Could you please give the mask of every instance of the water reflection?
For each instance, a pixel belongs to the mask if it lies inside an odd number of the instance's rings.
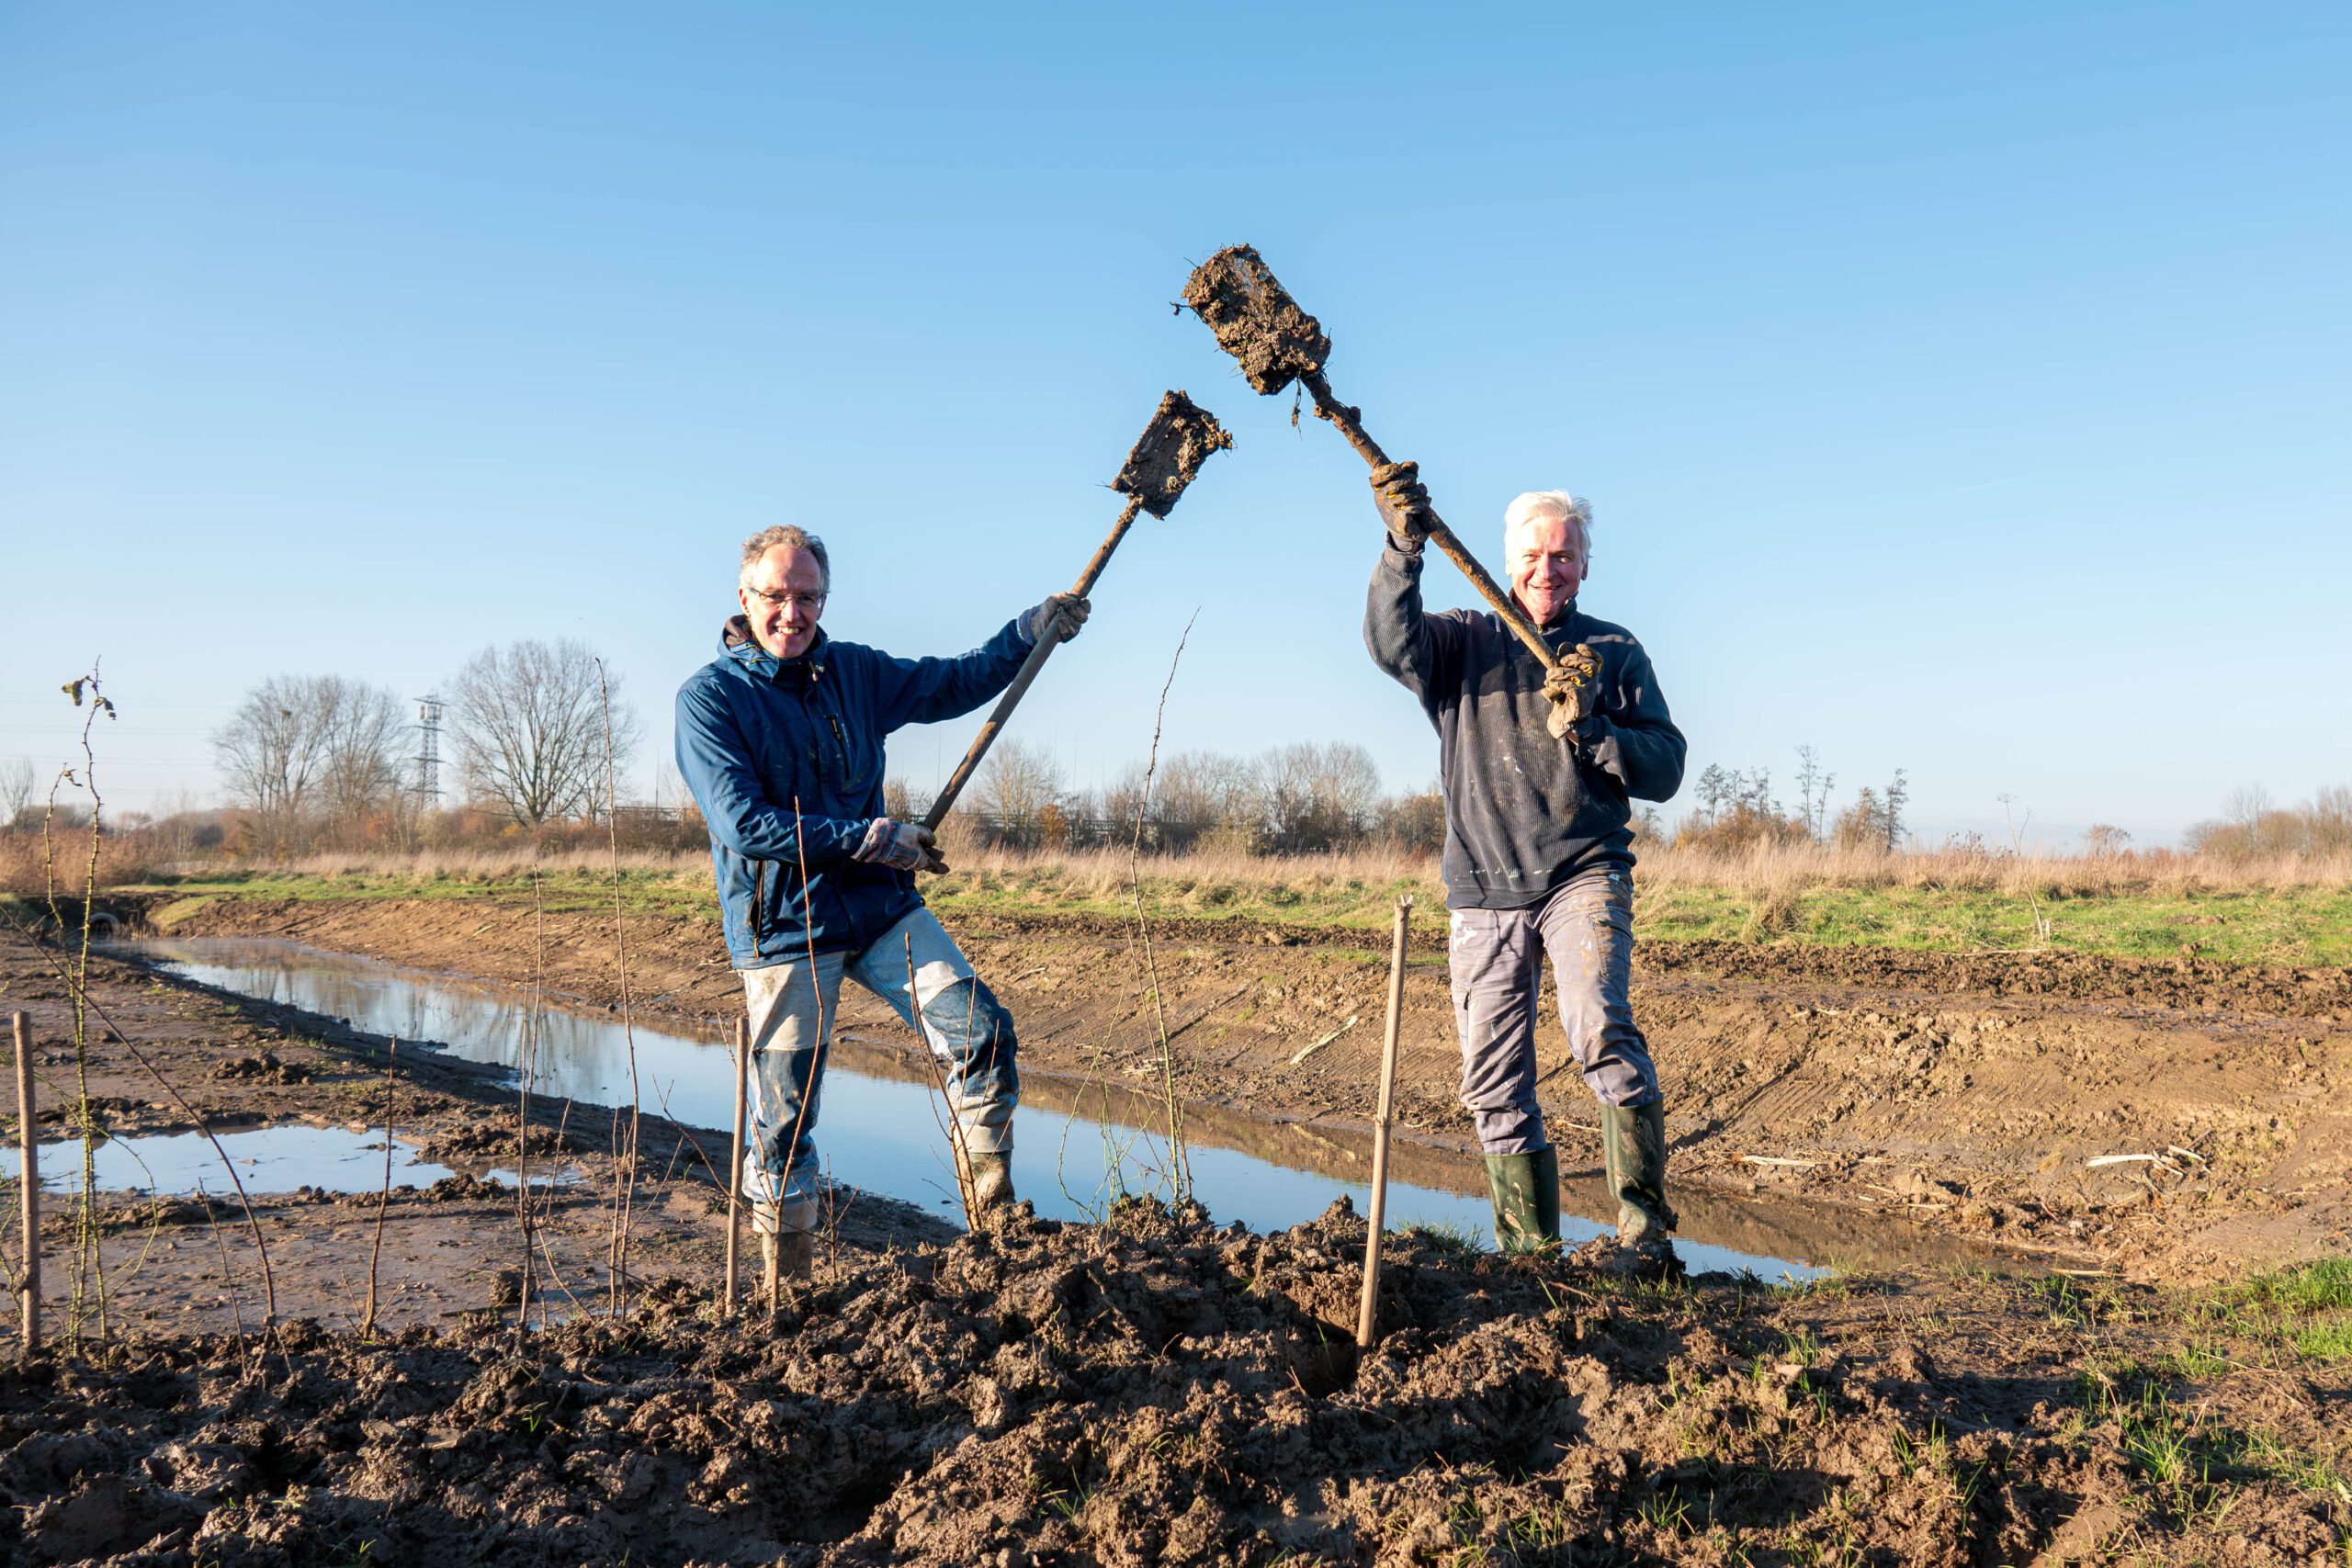
[[[300,1124],[219,1134],[220,1151],[200,1133],[111,1138],[95,1150],[95,1185],[100,1190],[175,1195],[227,1195],[234,1190],[220,1156],[225,1153],[248,1193],[287,1193],[307,1186],[338,1193],[378,1191],[386,1178],[382,1135]],[[38,1156],[43,1190],[78,1191],[83,1178],[80,1143],[62,1141],[40,1145]],[[424,1186],[455,1174],[449,1168],[424,1161],[412,1145],[394,1141],[391,1183]],[[19,1156],[11,1148],[0,1154],[0,1173],[14,1181],[19,1173]]]
[[[537,1008],[524,994],[269,939],[161,939],[132,945],[187,978],[343,1020],[366,1032],[443,1045],[453,1055],[519,1075],[529,1054],[535,1095],[603,1107],[630,1102],[630,1040],[613,1015]],[[955,1190],[936,1100],[919,1064],[896,1048],[843,1030],[823,1083],[820,1143],[833,1179],[918,1203],[952,1219]],[[1019,1190],[1048,1217],[1083,1219],[1118,1191],[1163,1190],[1167,1154],[1157,1100],[1102,1085],[1028,1074],[1016,1122],[1015,1177]],[[1196,1195],[1216,1218],[1273,1230],[1313,1217],[1344,1191],[1363,1210],[1368,1200],[1369,1139],[1298,1127],[1211,1106],[1187,1105],[1188,1160]],[[1985,1261],[1984,1250],[1937,1246],[1905,1230],[1788,1205],[1768,1206],[1676,1193],[1686,1224],[1677,1244],[1694,1269],[1750,1268],[1766,1279],[1814,1277],[1824,1264]],[[639,1026],[632,1031],[642,1105],[702,1129],[730,1126],[732,1078],[724,1045]],[[1430,1224],[1484,1237],[1490,1218],[1478,1161],[1402,1139],[1393,1146],[1388,1211],[1394,1227]],[[1571,1246],[1603,1232],[1597,1179],[1567,1185],[1562,1228]]]

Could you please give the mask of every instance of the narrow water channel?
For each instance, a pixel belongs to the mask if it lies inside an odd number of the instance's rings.
[[[120,943],[185,978],[347,1021],[353,1027],[502,1068],[517,1080],[529,1051],[535,1096],[602,1109],[630,1101],[629,1039],[613,1014],[535,1005],[526,993],[270,939],[189,937]],[[914,1203],[955,1220],[955,1187],[936,1098],[918,1059],[898,1046],[841,1030],[824,1077],[818,1143],[831,1179]],[[1168,1153],[1158,1103],[1125,1091],[1028,1073],[1015,1124],[1015,1186],[1045,1217],[1089,1219],[1119,1191],[1165,1191]],[[1219,1223],[1238,1220],[1258,1231],[1283,1228],[1315,1216],[1343,1192],[1363,1211],[1368,1202],[1369,1140],[1197,1105],[1186,1110],[1187,1160],[1195,1195]],[[1997,1255],[1865,1215],[1713,1197],[1686,1190],[1674,1194],[1684,1223],[1677,1246],[1692,1270],[1749,1269],[1767,1280],[1810,1279],[1835,1266],[1997,1265]],[[632,1030],[642,1106],[699,1129],[731,1125],[730,1054],[720,1040],[686,1037],[638,1024]],[[1475,1158],[1403,1140],[1392,1144],[1389,1224],[1438,1226],[1485,1239],[1490,1224],[1482,1168]],[[1605,1231],[1597,1179],[1570,1179],[1564,1195],[1563,1235],[1572,1247]]]

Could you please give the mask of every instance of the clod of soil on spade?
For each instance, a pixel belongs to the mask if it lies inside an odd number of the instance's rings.
[[[1252,389],[1266,396],[1281,391],[1298,377],[1319,370],[1329,356],[1331,343],[1315,318],[1306,313],[1280,285],[1253,247],[1244,244],[1222,249],[1193,272],[1184,288],[1184,300],[1213,331],[1220,345],[1238,361]]]
[[[1136,498],[1143,509],[1164,520],[1210,454],[1231,447],[1232,439],[1211,412],[1198,406],[1182,390],[1169,390],[1110,488]]]

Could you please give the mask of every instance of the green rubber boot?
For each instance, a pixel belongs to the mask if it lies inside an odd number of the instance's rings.
[[[1559,1185],[1556,1150],[1549,1146],[1532,1153],[1488,1155],[1485,1157],[1495,1218],[1495,1235],[1498,1250],[1511,1255],[1555,1250],[1559,1240]]]
[[[1603,1150],[1608,1190],[1619,1201],[1618,1242],[1621,1270],[1654,1276],[1680,1271],[1668,1235],[1679,1222],[1665,1198],[1664,1184],[1667,1153],[1662,1101],[1636,1108],[1601,1106]]]

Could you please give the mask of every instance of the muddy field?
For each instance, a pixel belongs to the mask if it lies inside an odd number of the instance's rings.
[[[108,1332],[0,1375],[0,1544],[11,1562],[1917,1562],[2352,1561],[2352,1367],[2333,1337],[2352,1295],[2325,1311],[2119,1279],[1865,1272],[1792,1292],[1713,1275],[1673,1288],[1613,1287],[1576,1258],[1516,1265],[1419,1232],[1388,1238],[1382,1343],[1359,1364],[1349,1341],[1364,1229],[1346,1210],[1269,1236],[1143,1204],[1091,1227],[1026,1218],[968,1238],[905,1206],[845,1193],[814,1281],[767,1319],[718,1320],[714,1299],[723,1233],[705,1134],[647,1119],[631,1228],[628,1314],[607,1316],[615,1127],[543,1102],[531,1114],[532,1168],[568,1179],[533,1200],[529,1271],[516,1193],[485,1179],[514,1163],[516,1100],[489,1070],[404,1047],[394,1103],[401,1137],[457,1173],[386,1204],[377,1335],[360,1335],[378,1197],[308,1192],[254,1200],[273,1263],[274,1328],[244,1214],[235,1204],[109,1200],[101,1213]],[[215,1128],[297,1122],[381,1133],[386,1043],[312,1015],[193,988],[101,956],[90,1082],[105,1122],[119,1135],[184,1130],[188,1115],[111,1035],[119,1028]],[[1161,969],[1191,1086],[1338,1128],[1360,1114],[1379,964],[1348,946],[1275,931],[1256,941],[1161,942]],[[1731,976],[1739,954],[1674,953],[1645,974],[1643,998],[1685,1097],[1727,1107],[1703,1043],[1825,1078],[1854,1020],[1961,1014],[1951,998],[1895,1004],[1847,975]],[[1141,1051],[1139,995],[1102,931],[1023,925],[965,932],[1021,1011],[1035,1062],[1112,1078]],[[2204,1057],[2296,1031],[2281,1015],[2090,1002],[2037,992],[1976,999],[1928,1055],[1967,1102],[1997,1062],[2040,1060],[2018,1035],[2098,1028]],[[292,910],[211,905],[202,924],[526,979],[504,910],[310,904]],[[1742,1167],[1741,1119],[1688,1122],[1681,1163],[1736,1189],[1778,1170],[1831,1194],[1953,1177],[1971,1135],[1831,1155],[1839,1127],[1887,1125],[1858,1099],[1812,1135],[1744,1145],[1821,1166]],[[2181,1268],[2167,1227],[2266,1220],[2278,1247],[2325,1252],[2322,1231],[2260,1197],[2304,1140],[2311,1095],[2275,1101],[2282,1131],[2236,1188],[2077,1208],[2120,1258]],[[734,995],[695,932],[632,922],[633,967],[654,1011],[702,1019]],[[72,1082],[64,987],[41,953],[0,940],[0,1007],[35,1014],[51,1105]],[[1438,1141],[1453,1129],[1434,968],[1414,971],[1412,1116]],[[595,998],[610,935],[586,919],[552,931],[548,984]],[[2107,1136],[2150,1135],[2145,1066],[2099,1062],[2135,1119]],[[73,1243],[69,1205],[52,1201],[47,1230],[53,1334]],[[1915,1187],[1921,1224],[1957,1225],[1982,1196]],[[2333,1018],[2305,1017],[2311,1075],[2342,1072]],[[2051,1208],[1990,1235],[2064,1224]],[[2208,1140],[2209,1162],[2226,1175],[2237,1145]],[[2095,1070],[2069,1045],[2054,1077]],[[1554,1083],[1569,1120],[1581,1089]]]
[[[2013,1247],[2093,1258],[2137,1278],[2195,1280],[2352,1247],[2352,973],[2037,955],[1976,955],[1645,942],[1637,956],[1635,1001],[1667,1086],[1674,1179],[1736,1193],[1771,1190],[1907,1216],[1920,1224]],[[1336,1131],[1362,1127],[1373,1103],[1385,958],[1356,934],[1264,925],[1170,921],[1156,931],[1155,953],[1182,1093],[1205,1103]],[[409,964],[554,988],[601,1006],[616,1000],[610,917],[548,915],[544,962],[530,908],[445,901],[267,902],[213,899],[159,903],[178,933],[272,934]],[[1132,927],[1094,918],[956,920],[956,932],[1020,1021],[1024,1070],[1123,1083],[1158,1074],[1157,1016]],[[1466,1148],[1438,920],[1422,922],[1408,982],[1398,1114],[1409,1135]],[[634,916],[628,926],[639,1006],[710,1030],[741,998],[711,923]],[[1556,1033],[1545,1040],[1544,1103],[1572,1189],[1600,1165],[1589,1100]],[[911,1043],[879,1004],[846,990],[843,1021],[862,1033]],[[2093,1167],[2088,1161],[2115,1155],[2163,1156]]]
[[[1610,1562],[1960,1564],[2079,1561],[2317,1562],[2352,1540],[2352,1508],[2339,1495],[2348,1382],[2279,1362],[2276,1344],[2205,1330],[2192,1368],[2177,1353],[2187,1324],[2150,1291],[2112,1287],[2089,1297],[2006,1282],[1848,1280],[1834,1290],[1774,1294],[1713,1275],[1684,1288],[1624,1291],[1561,1263],[1532,1268],[1408,1235],[1390,1243],[1383,1341],[1359,1362],[1343,1331],[1363,1226],[1350,1213],[1260,1237],[1137,1202],[1098,1228],[1020,1220],[941,1247],[865,1255],[766,1318],[715,1323],[703,1292],[672,1284],[626,1322],[582,1319],[525,1337],[482,1322],[373,1341],[296,1327],[270,1341],[136,1339],[83,1364],[45,1358],[0,1377],[2,1537],[13,1562],[991,1563]]]

